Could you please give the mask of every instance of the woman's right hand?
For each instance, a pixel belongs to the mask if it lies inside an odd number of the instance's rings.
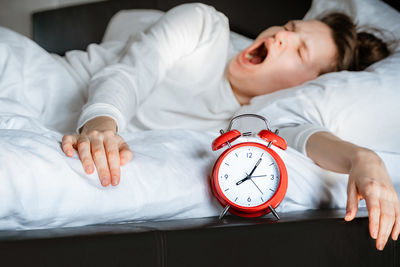
[[[87,174],[92,174],[94,171],[94,165],[96,166],[101,184],[106,187],[110,184],[115,186],[119,184],[120,178],[120,167],[130,161],[133,155],[129,147],[122,137],[117,134],[117,127],[116,123],[111,117],[97,117],[89,121],[83,126],[80,134],[65,135],[62,140],[62,149],[68,157],[72,157],[74,153],[74,149],[76,149],[84,169]]]
[[[364,198],[366,204],[369,216],[369,228],[371,237],[376,240],[376,248],[382,250],[387,242],[390,234],[393,240],[397,240],[400,232],[400,204],[398,196],[384,163],[380,157],[373,151],[342,140],[328,132],[316,132],[310,136],[306,144],[307,154],[316,163],[323,168],[332,171],[349,174],[347,190],[347,200],[345,221],[350,221],[355,218],[360,200]]]
[[[358,208],[358,204],[361,199],[365,199],[369,215],[369,229],[371,237],[376,239],[376,248],[382,251],[390,235],[393,240],[397,240],[400,232],[400,204],[397,193],[392,183],[391,179],[383,161],[375,152],[366,149],[359,152],[353,159],[349,176],[347,192],[348,192],[346,221],[350,221],[355,218]]]

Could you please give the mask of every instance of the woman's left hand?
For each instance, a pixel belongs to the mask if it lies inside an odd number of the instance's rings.
[[[357,154],[352,162],[349,177],[347,191],[348,196],[345,220],[350,221],[355,217],[358,208],[358,204],[361,199],[365,199],[369,215],[369,229],[371,237],[376,239],[376,249],[383,250],[391,233],[392,240],[397,240],[400,230],[400,205],[398,197],[385,166],[383,162],[377,154],[372,151],[366,149]]]

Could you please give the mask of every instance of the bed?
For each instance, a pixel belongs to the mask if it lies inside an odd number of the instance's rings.
[[[133,222],[122,219],[113,221],[105,218],[101,224],[85,219],[52,224],[47,221],[44,227],[38,221],[33,229],[25,229],[13,230],[12,227],[0,229],[0,256],[5,266],[24,266],[28,265],[47,266],[178,266],[253,266],[257,265],[286,266],[296,265],[305,266],[396,266],[400,264],[399,243],[389,240],[384,251],[380,252],[376,250],[374,241],[369,237],[367,212],[364,208],[360,210],[356,219],[348,224],[343,219],[345,211],[334,207],[343,207],[343,203],[331,199],[330,204],[320,203],[312,209],[300,211],[288,208],[281,215],[282,219],[278,222],[271,216],[255,219],[246,219],[230,216],[220,220],[215,216],[199,216],[191,218],[193,213],[210,215],[209,209],[200,206],[197,210],[182,212],[185,216],[174,215],[168,220],[152,217],[142,209],[137,212],[145,215]],[[62,55],[67,51],[75,49],[85,50],[88,44],[101,42],[109,20],[120,9],[158,9],[164,11],[184,1],[126,1],[116,0],[89,4],[33,13],[33,37],[36,42],[48,51]],[[302,18],[310,7],[312,1],[271,1],[253,6],[231,1],[202,1],[214,6],[229,16],[232,30],[251,38],[268,25],[281,24],[289,19]],[[30,145],[29,138],[36,134],[43,134],[41,126],[29,124],[32,129],[31,135],[20,135],[20,144]],[[205,146],[212,136],[197,135],[191,132],[193,138]],[[2,125],[20,125],[25,126],[26,122],[22,117],[17,120],[10,120]],[[15,151],[15,157],[22,157],[21,152],[3,142],[3,151]],[[2,141],[15,138],[14,131],[2,134]],[[148,135],[137,138],[134,144],[140,144]],[[207,199],[208,195],[201,195],[193,203]],[[49,150],[42,150],[53,158],[58,156]],[[198,167],[209,166],[209,161],[204,161]],[[392,1],[392,5],[398,9],[398,2]],[[176,142],[170,140],[170,147],[176,146]],[[309,164],[304,161],[298,161],[298,164]],[[264,20],[267,11],[269,21]],[[42,145],[47,143],[48,139],[43,139]],[[160,138],[160,134],[155,134],[154,138]],[[56,145],[50,142],[48,148]],[[143,156],[150,152],[143,150]],[[180,136],[181,132],[176,132],[175,136]],[[43,167],[38,160],[37,166]],[[49,137],[55,137],[49,131]],[[393,172],[398,170],[393,165]],[[93,179],[87,183],[97,182]],[[243,19],[251,16],[251,20]],[[24,168],[20,166],[16,172]]]

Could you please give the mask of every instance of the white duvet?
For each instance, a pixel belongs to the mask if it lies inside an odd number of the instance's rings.
[[[208,175],[218,154],[211,151],[210,143],[215,138],[214,134],[183,130],[154,131],[137,133],[124,136],[134,153],[134,159],[121,169],[121,183],[116,187],[101,187],[96,173],[86,176],[77,157],[67,158],[60,148],[61,134],[50,130],[34,119],[18,115],[1,115],[0,144],[0,229],[31,229],[133,221],[177,219],[216,216],[222,211],[210,192]],[[289,148],[286,152],[277,151],[285,162],[288,170],[289,182],[286,196],[277,210],[283,212],[322,208],[344,208],[346,203],[346,193],[347,177],[323,170],[295,150]],[[395,181],[400,181],[399,168],[395,163],[400,157],[386,153],[383,156]]]
[[[222,209],[211,193],[209,183],[209,174],[219,152],[211,152],[211,143],[218,134],[183,130],[153,131],[128,134],[123,136],[130,146],[134,154],[133,160],[121,169],[121,183],[116,187],[101,187],[96,173],[89,175],[85,174],[80,161],[77,157],[67,158],[59,147],[63,133],[74,130],[81,107],[85,101],[85,91],[80,89],[63,65],[31,41],[6,29],[0,28],[0,230],[13,229],[31,229],[85,225],[99,223],[114,223],[134,221],[179,219],[214,216],[219,215]],[[285,162],[288,170],[289,182],[286,196],[277,211],[284,212],[321,208],[345,208],[346,200],[347,175],[342,175],[322,170],[309,159],[289,147],[285,152],[277,151]],[[383,158],[396,187],[400,184],[400,155],[386,152],[379,155]]]
[[[77,156],[68,159],[59,147],[62,135],[46,128],[33,119],[16,115],[1,115],[0,146],[0,229],[24,229],[66,226],[76,226],[99,223],[205,217],[219,215],[221,208],[210,192],[208,175],[218,154],[210,150],[210,144],[215,135],[208,133],[180,130],[142,132],[125,136],[134,154],[133,160],[121,169],[121,182],[119,186],[105,188],[100,185],[97,174],[86,175]],[[346,176],[326,172],[319,168],[301,154],[289,148],[286,152],[279,152],[288,168],[289,182],[287,194],[277,211],[289,211],[323,207],[345,207],[346,199]]]

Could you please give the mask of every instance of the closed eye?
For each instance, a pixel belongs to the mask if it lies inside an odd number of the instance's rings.
[[[298,51],[298,54],[301,59],[303,59],[301,49],[300,48],[296,51]]]
[[[291,29],[294,29],[293,25],[294,25],[292,21],[289,22],[291,27],[290,28],[286,25],[282,26],[285,31],[294,31]],[[297,49],[298,56],[302,59],[303,59],[301,49],[300,47],[299,49]]]

